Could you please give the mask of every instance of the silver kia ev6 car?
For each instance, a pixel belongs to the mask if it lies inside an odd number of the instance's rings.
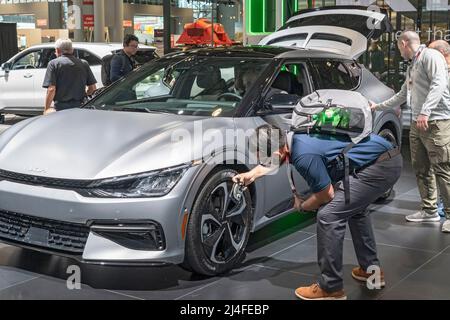
[[[236,173],[247,171],[253,166],[239,140],[242,133],[270,123],[288,130],[293,108],[300,98],[318,89],[338,89],[358,91],[374,102],[380,102],[395,94],[355,60],[367,49],[367,40],[387,31],[389,26],[385,14],[354,8],[328,8],[321,10],[301,11],[290,19],[285,26],[262,41],[261,46],[195,49],[187,52],[170,54],[147,64],[105,90],[81,108],[28,119],[15,125],[0,135],[0,241],[18,246],[71,257],[87,263],[146,265],[178,264],[197,273],[211,275],[223,273],[233,268],[242,258],[250,234],[277,219],[293,212],[292,195],[286,172],[282,167],[276,174],[261,179],[247,189],[239,202],[230,193],[233,185],[231,179]],[[397,145],[401,140],[400,110],[377,112],[374,118],[374,131]],[[308,192],[306,182],[297,174],[297,185],[302,192]]]

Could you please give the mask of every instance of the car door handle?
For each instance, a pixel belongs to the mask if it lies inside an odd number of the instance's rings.
[[[24,78],[30,78],[34,76],[31,74],[26,74],[25,73]]]

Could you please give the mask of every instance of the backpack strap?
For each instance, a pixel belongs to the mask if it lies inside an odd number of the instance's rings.
[[[295,133],[291,131],[286,131],[285,136],[285,143],[286,145],[288,150],[287,155],[287,164],[286,164],[288,180],[290,185],[291,190],[294,195],[298,195],[294,180],[293,173],[291,165],[292,165],[292,160],[290,154],[291,154],[291,150],[293,137]]]
[[[287,169],[288,178],[292,193],[295,195],[298,195],[294,180],[293,173],[291,166],[291,163],[287,163],[286,165]],[[290,160],[290,157],[288,156],[289,157],[288,160]]]
[[[288,150],[288,154],[290,154],[292,148],[292,144],[294,135],[296,132],[292,131],[286,131],[285,136],[285,142]],[[290,158],[289,156],[289,160],[290,162]]]
[[[351,143],[348,145],[342,150],[341,155],[343,157],[344,165],[344,181],[343,179],[344,187],[345,199],[345,203],[347,206],[350,202],[350,185],[349,181],[350,171],[350,162],[348,156],[348,152],[353,148],[355,144]]]
[[[121,72],[124,72],[125,68],[126,62],[127,57],[125,53],[119,55],[123,56],[122,57],[122,63]]]

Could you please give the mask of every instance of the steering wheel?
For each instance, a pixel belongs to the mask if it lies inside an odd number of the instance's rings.
[[[224,94],[220,94],[217,99],[220,100],[223,98],[230,98],[231,100],[232,101],[236,101],[240,102],[242,99],[242,97],[235,93],[222,93]],[[231,101],[227,99],[226,99],[224,100],[227,101]]]

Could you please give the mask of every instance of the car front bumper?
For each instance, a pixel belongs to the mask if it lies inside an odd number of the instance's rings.
[[[74,191],[49,188],[6,181],[0,181],[0,241],[18,246],[75,258],[87,263],[139,265],[178,264],[184,260],[184,241],[181,230],[185,211],[184,205],[190,185],[196,174],[197,167],[191,167],[170,193],[163,197],[136,199],[114,199],[86,198]],[[155,234],[158,233],[159,247],[148,249],[140,240],[149,233],[153,235],[149,238],[155,240]],[[122,239],[131,235],[131,239]],[[127,245],[133,243],[138,245]]]

